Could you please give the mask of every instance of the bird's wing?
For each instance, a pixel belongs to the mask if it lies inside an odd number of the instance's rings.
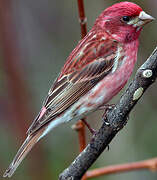
[[[86,45],[81,41],[77,48],[73,50],[62,70],[60,75],[55,82],[51,88],[45,101],[43,105],[43,108],[28,130],[28,134],[31,134],[48,122],[54,119],[54,118],[62,113],[78,100],[81,97],[87,93],[91,89],[112,70],[118,47],[117,42],[107,39],[100,38],[92,40],[92,38],[88,37],[89,39],[86,40]]]

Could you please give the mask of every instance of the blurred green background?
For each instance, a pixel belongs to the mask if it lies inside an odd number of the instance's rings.
[[[80,27],[78,21],[77,0],[13,0],[4,0],[0,2],[0,93],[0,180],[4,171],[8,166],[26,136],[25,132],[40,109],[50,86],[60,70],[69,54],[77,44],[80,39]],[[156,93],[157,84],[153,84],[148,90],[131,113],[129,119],[127,126],[117,135],[111,143],[109,151],[104,151],[100,158],[94,164],[92,168],[147,159],[157,156],[157,98]],[[38,143],[17,170],[11,180],[43,180],[58,179],[58,175],[68,166],[77,155],[79,151],[77,133],[71,129],[71,124],[66,124],[57,128]],[[146,26],[140,37],[140,46],[138,56],[138,61],[134,71],[134,74],[138,67],[145,61],[157,44],[157,24],[154,20],[154,22]],[[85,0],[85,9],[88,22],[88,30],[90,29],[98,15],[107,7],[119,1],[117,0]],[[144,170],[120,174],[104,176],[96,179],[114,180],[118,179],[123,180],[157,180],[157,173]],[[139,4],[148,13],[157,18],[157,0],[144,0],[142,1],[132,1]],[[91,126],[97,129],[101,126],[101,118],[102,112],[97,112],[88,117]],[[87,129],[87,140],[90,141],[90,135]],[[119,99],[120,95],[113,100],[114,104]]]

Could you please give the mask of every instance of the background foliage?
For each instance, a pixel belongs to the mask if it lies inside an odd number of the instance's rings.
[[[25,119],[25,116],[18,122],[14,112],[12,92],[10,88],[8,72],[6,66],[6,56],[4,52],[4,41],[0,42],[0,125],[0,174],[2,175],[5,169],[9,164],[24,139],[25,133],[31,122],[38,112],[51,84],[57,75],[69,54],[76,45],[80,39],[80,27],[78,21],[77,4],[76,0],[37,0],[32,1],[16,0],[12,1],[6,0],[11,9],[12,25],[6,31],[14,34],[13,39],[13,46],[17,47],[19,56],[13,63],[19,69],[28,95],[27,100],[27,105],[30,112],[30,119]],[[129,162],[151,158],[157,156],[157,146],[156,142],[157,134],[157,123],[156,119],[157,113],[156,109],[157,105],[157,101],[156,92],[157,84],[154,84],[146,93],[134,109],[130,116],[131,119],[127,125],[112,142],[110,146],[110,150],[104,152],[92,168],[107,165]],[[17,180],[53,179],[57,179],[60,172],[65,169],[78,153],[78,141],[76,132],[70,128],[72,124],[66,124],[57,128],[46,137],[42,139],[39,143],[28,156],[21,165],[12,179]],[[151,51],[155,48],[157,40],[156,31],[157,27],[157,23],[153,22],[144,28],[140,38],[140,45],[137,65],[135,69],[150,55]],[[85,0],[85,8],[88,21],[88,31],[93,24],[97,16],[107,7],[119,0]],[[126,180],[130,180],[134,179],[139,180],[153,180],[157,179],[157,173],[146,171],[137,171],[123,174],[111,175],[105,176],[97,179],[113,180],[117,179]],[[157,18],[157,1],[151,0],[135,1],[147,12]],[[89,122],[93,127],[98,128],[101,123],[101,112],[97,112],[88,117]],[[3,40],[3,26],[1,23],[1,32],[0,36]],[[88,141],[91,136],[87,130]],[[113,101],[115,103],[119,97],[115,97]],[[3,4],[1,1],[0,8],[3,8]],[[3,13],[0,17],[4,18]],[[15,28],[15,33],[12,32]],[[19,107],[23,105],[18,104]]]

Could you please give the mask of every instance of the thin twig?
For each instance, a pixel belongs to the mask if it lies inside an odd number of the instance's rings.
[[[82,39],[86,36],[87,32],[87,27],[86,27],[87,25],[86,24],[87,18],[85,17],[84,4],[83,0],[77,0],[78,7],[79,19],[81,30],[81,37]],[[80,120],[76,125],[78,130],[78,134],[79,142],[80,152],[82,152],[86,146],[85,128],[85,124]],[[86,180],[86,174],[82,179],[82,180]]]
[[[104,150],[109,144],[115,136],[126,124],[128,120],[128,116],[130,112],[134,107],[143,94],[150,85],[154,82],[157,77],[157,46],[156,48],[151,55],[143,65],[139,68],[133,81],[131,82],[126,90],[120,100],[113,109],[107,112],[105,117],[104,117],[102,126],[101,127],[95,135],[93,136],[91,141],[83,151],[76,158],[67,169],[64,170],[60,175],[59,179],[62,180],[70,179],[77,180],[81,179],[82,177],[89,168],[96,160]]]
[[[79,19],[80,23],[81,31],[81,38],[84,38],[87,33],[86,25],[85,18],[86,20],[84,9],[84,5],[83,0],[77,0],[78,6]],[[77,122],[75,129],[77,129],[78,132],[79,142],[80,151],[81,153],[86,146],[85,133],[85,126],[84,124],[81,120]]]
[[[86,175],[87,179],[90,179],[91,178],[100,176],[108,174],[118,173],[123,172],[136,170],[147,169],[152,171],[156,171],[157,169],[157,158],[152,158],[154,159],[150,159],[142,161],[130,163],[122,164],[118,165],[114,165],[105,167],[92,170],[88,171],[87,171]]]
[[[79,146],[79,151],[81,152],[85,149],[86,145],[85,130],[85,124],[81,121],[83,120],[79,120],[72,128],[76,130],[78,132]],[[85,174],[82,178],[82,180],[86,180],[87,179]]]
[[[80,119],[76,124],[71,127],[78,132],[79,145],[79,149],[81,153],[82,152],[86,146],[85,135],[85,125],[84,124]]]
[[[84,3],[83,0],[77,0],[78,4],[78,10],[79,16],[79,20],[81,28],[81,35],[82,39],[86,36],[87,32],[87,24],[86,26],[87,19],[85,15],[84,7]]]

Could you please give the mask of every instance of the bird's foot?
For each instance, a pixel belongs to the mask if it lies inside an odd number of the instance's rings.
[[[115,106],[115,104],[106,104],[101,106],[100,105],[99,110],[107,110],[105,111],[113,109]]]
[[[99,107],[99,110],[104,110],[103,117],[102,115],[104,121],[106,119],[106,115],[108,111],[112,110],[116,105],[114,104],[106,104],[104,105]]]

